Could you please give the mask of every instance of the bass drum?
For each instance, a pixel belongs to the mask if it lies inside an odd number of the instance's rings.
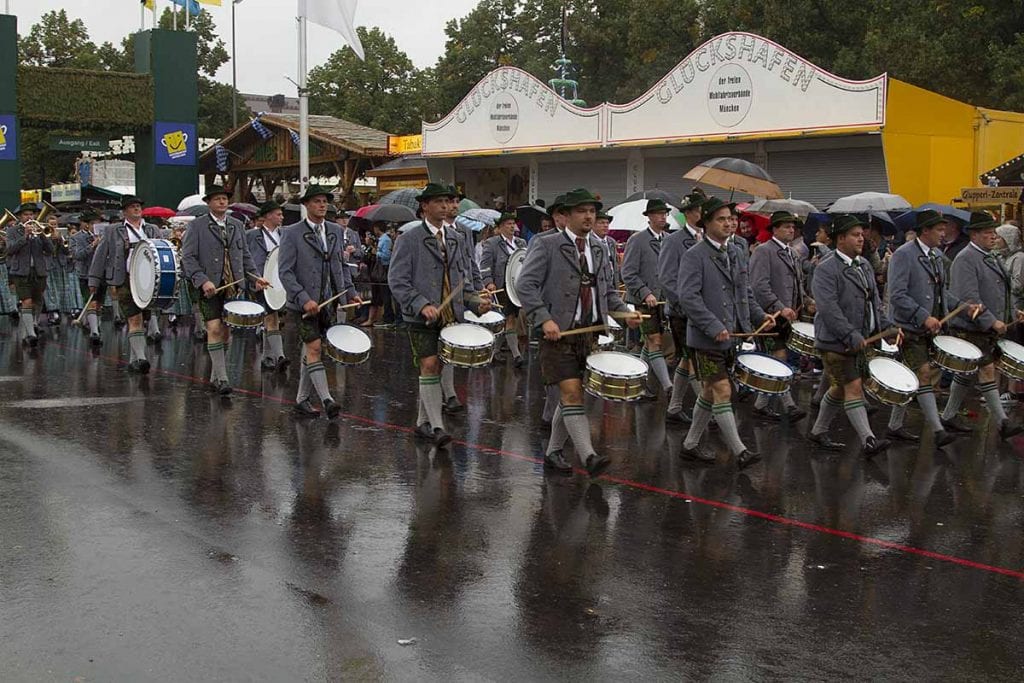
[[[505,278],[505,293],[512,304],[519,308],[523,307],[516,288],[516,283],[523,266],[527,252],[526,248],[520,248],[511,253],[506,265]]]
[[[263,278],[270,283],[271,287],[263,290],[264,297],[269,308],[274,311],[279,311],[285,307],[287,300],[287,294],[283,285],[280,279],[279,270],[279,256],[280,250],[278,246],[269,253],[264,267]]]
[[[128,274],[133,301],[139,309],[165,310],[176,302],[178,294],[180,265],[178,254],[171,242],[161,239],[143,239],[135,244],[131,251],[128,266]]]

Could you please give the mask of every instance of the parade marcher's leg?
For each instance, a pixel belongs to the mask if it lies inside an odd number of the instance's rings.
[[[553,424],[553,417],[558,406],[560,393],[559,388],[557,384],[549,384],[545,386],[545,402],[541,418],[544,423],[549,425]]]
[[[712,412],[711,393],[709,388],[708,391],[698,394],[694,407],[691,424],[683,444],[683,455],[689,457],[688,452],[697,451],[704,433],[712,418]],[[705,460],[709,462],[714,462],[714,457],[708,458],[695,458]]]
[[[958,414],[964,400],[975,383],[975,378],[958,375],[954,375],[950,388],[950,393],[941,416],[941,421],[946,430],[953,432],[963,433],[972,432],[973,428],[965,424],[958,418]]]
[[[441,379],[442,398],[443,402],[442,406],[443,412],[454,414],[462,412],[464,408],[457,396],[455,388],[454,379],[455,367],[449,363],[442,363],[441,371],[440,375]]]

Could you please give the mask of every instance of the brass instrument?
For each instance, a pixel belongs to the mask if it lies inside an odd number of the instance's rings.
[[[50,238],[53,236],[53,231],[49,226],[45,225],[45,221],[50,214],[58,211],[50,203],[43,201],[43,206],[36,218],[25,222],[25,227],[29,229],[32,235],[37,236],[42,236]]]
[[[4,216],[0,216],[0,259],[6,258],[7,252],[6,227],[10,224],[15,223],[17,220],[16,216],[8,209],[4,209]]]

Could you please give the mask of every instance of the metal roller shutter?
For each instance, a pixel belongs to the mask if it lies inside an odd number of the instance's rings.
[[[545,200],[549,205],[556,196],[580,187],[584,187],[600,196],[605,207],[610,207],[624,200],[626,184],[626,160],[601,160],[599,161],[573,161],[540,163],[538,167],[538,197]]]
[[[883,150],[880,141],[876,146],[796,151],[768,151],[768,171],[787,196],[810,202],[823,211],[828,204],[843,196],[866,191],[889,192],[889,187]]]
[[[682,177],[690,169],[713,156],[703,154],[699,156],[660,157],[649,157],[644,159],[644,189],[661,189],[678,198],[692,191],[694,187],[700,187],[709,197],[714,196],[728,201],[730,195],[730,191],[691,181]],[[751,197],[744,193],[738,192],[732,197],[736,201],[750,201]],[[729,154],[721,156],[729,156],[753,162],[752,156],[741,154]]]

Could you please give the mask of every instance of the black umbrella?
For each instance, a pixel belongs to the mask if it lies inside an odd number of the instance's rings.
[[[200,205],[191,206],[177,212],[176,216],[201,216],[209,213],[209,207],[205,204],[198,204]]]
[[[515,208],[517,219],[528,231],[534,234],[540,233],[541,221],[545,217],[550,218],[550,216],[544,208],[534,205],[523,205]]]
[[[705,161],[689,170],[683,178],[734,191],[738,190],[756,196],[772,199],[784,197],[780,188],[766,171],[756,164],[740,159],[728,157],[717,157]]]
[[[678,203],[678,198],[663,190],[655,188],[634,193],[628,196],[622,203],[643,199],[659,199],[674,206]]]
[[[416,220],[416,215],[414,211],[406,205],[400,204],[379,204],[364,212],[357,212],[357,216],[371,222],[376,222],[380,221],[398,223],[407,223],[405,222]]]

